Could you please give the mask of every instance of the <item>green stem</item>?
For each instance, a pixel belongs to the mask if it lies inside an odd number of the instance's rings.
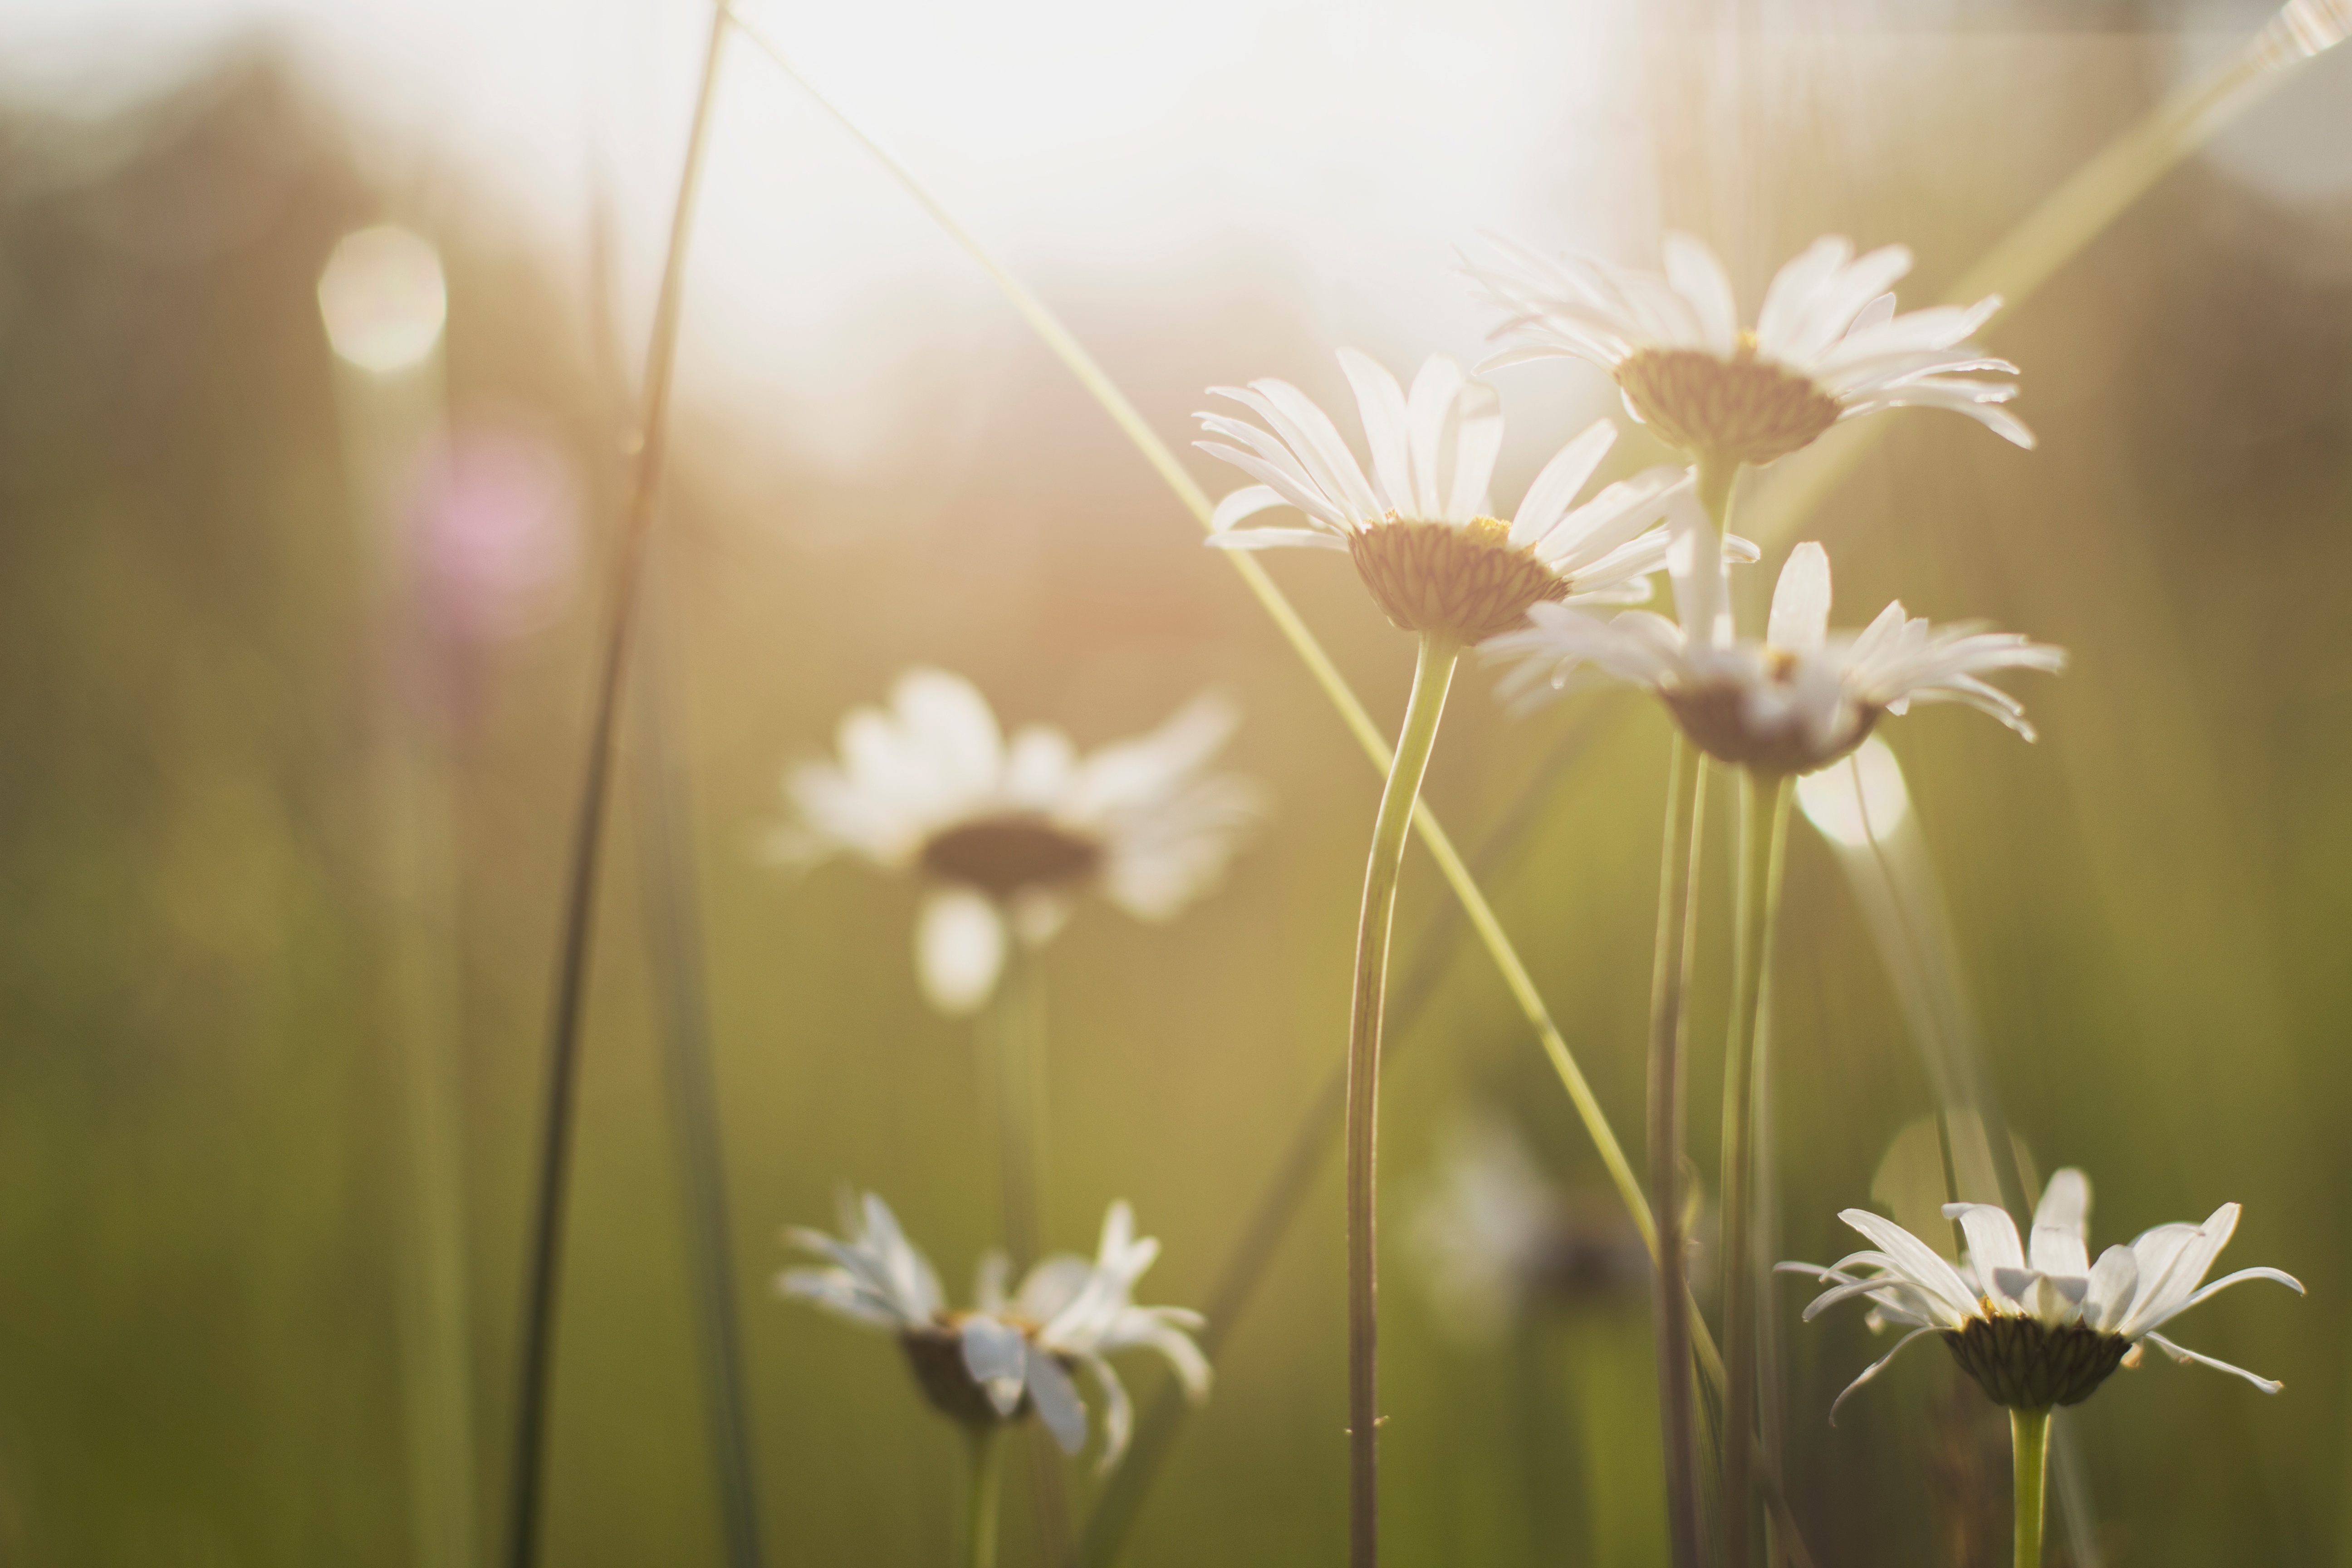
[[[983,1046],[993,1057],[1004,1242],[1016,1271],[1026,1269],[1043,1255],[1048,1174],[1049,1077],[1046,1059],[1043,967],[1037,955],[1015,934],[986,1016]],[[1070,1553],[1070,1509],[1058,1452],[1042,1426],[1032,1426],[1032,1460],[1025,1467],[1040,1558],[1050,1568],[1067,1563]]]
[[[984,1018],[984,1047],[992,1058],[1003,1239],[1016,1271],[1027,1268],[1040,1256],[1041,1214],[1040,1148],[1042,1141],[1043,1072],[1034,990],[1034,957],[1016,935],[1011,942],[1005,963]]]
[[[1731,1021],[1726,1050],[1721,1183],[1723,1223],[1724,1350],[1726,1358],[1726,1432],[1721,1506],[1725,1568],[1744,1568],[1749,1559],[1758,1344],[1755,1322],[1757,1278],[1753,1263],[1755,1083],[1793,779],[1742,773],[1740,787],[1740,847]],[[1771,794],[1769,820],[1763,796]]]
[[[2046,1407],[2036,1410],[2011,1410],[2013,1452],[2015,1534],[2014,1568],[2041,1568],[2048,1431],[2052,1412]]]
[[[667,422],[688,246],[730,19],[726,0],[714,9],[670,229],[647,354],[635,470],[620,531],[607,615],[602,633],[591,732],[570,848],[525,1268],[505,1561],[509,1568],[535,1568],[539,1556],[564,1229],[597,900],[621,712],[647,542],[654,526],[667,449]]]
[[[975,1426],[968,1429],[968,1490],[965,1513],[965,1550],[961,1561],[966,1568],[995,1568],[997,1557],[999,1502],[1003,1449],[1001,1428],[994,1426]]]
[[[1692,1362],[1694,1314],[1686,1309],[1688,1291],[1682,1190],[1685,1080],[1683,1048],[1695,931],[1690,916],[1700,873],[1706,779],[1705,756],[1677,731],[1672,745],[1654,963],[1647,1089],[1649,1163],[1653,1208],[1657,1226],[1654,1314],[1670,1538],[1674,1568],[1696,1568],[1700,1560],[1696,1436]]]
[[[1462,644],[1440,633],[1422,636],[1411,698],[1381,802],[1366,870],[1357,948],[1349,1050],[1346,1124],[1346,1185],[1348,1261],[1350,1525],[1350,1568],[1374,1568],[1378,1559],[1376,1167],[1379,1059],[1396,886],[1415,805]]]

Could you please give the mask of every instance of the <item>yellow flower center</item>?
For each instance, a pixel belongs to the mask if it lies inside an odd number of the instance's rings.
[[[1763,465],[1811,443],[1838,419],[1839,404],[1809,379],[1758,357],[1753,334],[1744,332],[1730,360],[1694,349],[1642,349],[1618,363],[1613,374],[1633,412],[1664,441],[1686,451],[1753,465]]]
[[[1513,548],[1508,544],[1509,523],[1485,516],[1463,524],[1398,520],[1392,513],[1387,521],[1350,531],[1349,549],[1363,582],[1393,625],[1409,631],[1449,634],[1471,643],[1522,625],[1530,605],[1566,596],[1569,584],[1536,558],[1531,548]]]

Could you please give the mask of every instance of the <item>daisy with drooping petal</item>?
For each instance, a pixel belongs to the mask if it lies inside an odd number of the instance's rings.
[[[2150,1228],[2127,1246],[2111,1246],[2093,1263],[2087,1244],[2091,1186],[2079,1169],[2055,1172],[2039,1203],[2026,1244],[2007,1211],[1990,1204],[1958,1203],[1943,1205],[1966,1236],[1965,1260],[1955,1266],[1898,1224],[1864,1209],[1844,1209],[1839,1216],[1874,1245],[1828,1266],[1783,1262],[1781,1271],[1810,1274],[1831,1287],[1806,1308],[1805,1321],[1850,1298],[1868,1300],[1873,1329],[1895,1323],[1909,1331],[1839,1395],[1830,1415],[1915,1340],[1937,1334],[1990,1399],[2010,1410],[2014,1456],[2016,1568],[2040,1565],[2050,1411],[2086,1400],[2120,1366],[2137,1366],[2143,1344],[2152,1344],[2177,1362],[2212,1366],[2274,1394],[2284,1384],[2184,1348],[2158,1331],[2178,1315],[2232,1284],[2270,1279],[2304,1293],[2300,1282],[2274,1268],[2249,1268],[2206,1284],[2205,1277],[2235,1229],[2240,1205],[2224,1203],[2202,1225],[2169,1224]]]
[[[1629,611],[1605,620],[1570,606],[1537,605],[1529,627],[1487,644],[1489,656],[1519,661],[1505,689],[1528,696],[1556,690],[1584,663],[1657,693],[1694,744],[1719,760],[1768,777],[1807,773],[1845,756],[1868,735],[1883,714],[1903,714],[1914,704],[1957,700],[1986,712],[2031,741],[2034,733],[2019,702],[1984,678],[2010,668],[2057,671],[2064,663],[2063,650],[1970,624],[1941,626],[1907,616],[1897,600],[1860,633],[1830,633],[1831,578],[1827,553],[1815,542],[1793,549],[1776,586],[1764,640],[1733,638],[1722,571],[1695,566],[1706,553],[1704,523],[1683,510],[1671,564],[1682,624],[1645,612]]]
[[[2082,1172],[2069,1167],[2053,1174],[2037,1207],[2029,1239],[2021,1244],[2012,1217],[1994,1205],[1963,1203],[1944,1205],[1967,1237],[1966,1259],[1956,1266],[1891,1220],[1860,1208],[1843,1211],[1839,1217],[1874,1245],[1826,1267],[1785,1262],[1780,1270],[1813,1275],[1832,1287],[1805,1310],[1806,1321],[1840,1301],[1859,1297],[1872,1304],[1874,1325],[1900,1324],[1911,1331],[1839,1396],[1839,1404],[1879,1373],[1911,1341],[1928,1333],[1941,1334],[1958,1362],[1995,1403],[2022,1410],[2074,1405],[2088,1397],[2118,1366],[2137,1364],[2139,1345],[2149,1342],[2180,1364],[2200,1363],[2240,1377],[2266,1393],[2277,1394],[2284,1384],[2179,1346],[2158,1331],[2176,1316],[2233,1284],[2264,1279],[2304,1291],[2294,1278],[2270,1267],[2243,1269],[2207,1284],[2204,1278],[2235,1229],[2241,1205],[2224,1203],[2202,1225],[2169,1224],[2149,1228],[2127,1246],[2111,1246],[2093,1262],[2086,1245],[2091,1186]]]
[[[1497,395],[1443,354],[1427,359],[1408,394],[1389,371],[1362,353],[1344,348],[1339,354],[1356,397],[1373,464],[1367,474],[1323,410],[1290,384],[1270,378],[1212,392],[1246,406],[1265,426],[1217,413],[1197,416],[1215,439],[1195,444],[1261,481],[1227,496],[1215,510],[1210,544],[1229,549],[1308,547],[1349,552],[1377,603],[1399,628],[1474,642],[1520,625],[1528,605],[1548,601],[1638,603],[1649,596],[1647,577],[1664,565],[1664,536],[1652,529],[1664,516],[1666,496],[1687,482],[1684,469],[1664,465],[1610,486],[1581,506],[1571,505],[1615,441],[1614,425],[1600,420],[1562,448],[1538,475],[1511,521],[1490,515],[1489,484],[1505,431]],[[1306,528],[1236,527],[1244,519],[1286,504],[1307,515]]]
[[[807,763],[790,771],[785,787],[795,815],[772,840],[779,858],[802,866],[846,852],[889,870],[919,872],[933,883],[918,921],[917,958],[925,995],[942,1011],[961,1016],[977,1008],[994,990],[1011,939],[1042,942],[1060,927],[1074,894],[1090,886],[1139,920],[1164,921],[1214,886],[1244,830],[1261,816],[1265,796],[1252,781],[1208,768],[1238,721],[1231,705],[1210,694],[1196,699],[1152,733],[1080,755],[1062,731],[1034,724],[1004,738],[985,699],[967,679],[940,670],[916,668],[899,678],[888,710],[861,706],[841,721],[837,759]]]
[[[884,1200],[869,1193],[841,1218],[845,1238],[798,1226],[785,1233],[793,1245],[827,1259],[830,1267],[786,1269],[776,1279],[779,1291],[852,1321],[898,1334],[922,1392],[937,1409],[970,1428],[992,1431],[1036,1413],[1066,1453],[1076,1455],[1087,1441],[1087,1413],[1072,1376],[1083,1367],[1104,1396],[1104,1448],[1098,1468],[1108,1471],[1124,1453],[1132,1427],[1132,1405],[1123,1384],[1105,1357],[1128,1349],[1149,1349],[1166,1358],[1188,1394],[1197,1402],[1209,1393],[1212,1369],[1187,1332],[1202,1327],[1201,1316],[1185,1309],[1135,1305],[1132,1288],[1159,1255],[1158,1240],[1135,1237],[1132,1209],[1122,1201],[1109,1206],[1094,1260],[1066,1253],[1044,1258],[1008,1297],[1009,1262],[1002,1252],[991,1252],[980,1263],[972,1311],[949,1310],[931,1264],[906,1237]]]
[[[1968,342],[2001,303],[1996,295],[1969,307],[1940,306],[1898,315],[1891,288],[1913,264],[1907,247],[1889,245],[1858,258],[1843,237],[1822,237],[1782,268],[1773,279],[1753,329],[1742,329],[1729,279],[1711,249],[1690,237],[1672,233],[1664,239],[1664,275],[1619,267],[1584,255],[1552,260],[1499,240],[1500,263],[1465,268],[1481,293],[1509,314],[1496,333],[1518,342],[1481,369],[1549,357],[1580,357],[1611,373],[1631,413],[1666,442],[1706,460],[1763,465],[1807,445],[1840,420],[1903,405],[1941,407],[1966,414],[2021,447],[2034,446],[2031,430],[2000,405],[2015,396],[2014,383],[1977,379],[1981,372],[2016,374],[2016,367]]]

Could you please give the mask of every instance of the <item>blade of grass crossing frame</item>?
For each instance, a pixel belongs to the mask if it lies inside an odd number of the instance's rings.
[[[925,209],[985,270],[1022,317],[1090,393],[1206,531],[1213,513],[1211,500],[1130,403],[1065,326],[960,223],[882,143],[817,88],[756,27],[738,16],[736,28],[862,142]],[[1643,1191],[1617,1138],[1522,962],[1454,845],[1425,801],[1413,812],[1413,832],[1438,865],[1566,1088],[1647,1246],[1655,1247],[1654,1228]],[[1223,552],[1312,675],[1377,770],[1386,775],[1391,748],[1328,655],[1258,562],[1242,552]]]

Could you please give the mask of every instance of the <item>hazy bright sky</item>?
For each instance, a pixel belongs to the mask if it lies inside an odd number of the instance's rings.
[[[1452,247],[1490,227],[1547,243],[1590,242],[1633,259],[1653,243],[1655,215],[1640,115],[1639,0],[1041,0],[830,5],[743,0],[743,11],[908,160],[974,228],[1052,291],[1114,291],[1144,301],[1222,263],[1284,267],[1319,317],[1307,330],[1407,360],[1435,347],[1475,356],[1482,321],[1447,273]],[[279,32],[380,137],[391,171],[419,155],[464,169],[530,215],[553,247],[583,245],[587,190],[602,167],[620,202],[632,299],[645,308],[709,9],[703,0],[0,0],[0,88],[94,107],[162,79],[237,33]],[[982,279],[857,146],[763,58],[740,42],[730,58],[696,253],[688,363],[747,375],[857,441],[853,412],[918,355],[984,355],[1002,321]],[[1866,14],[1873,0],[1816,0],[1819,15]],[[2342,70],[2305,97],[2352,101]],[[2352,184],[2352,154],[2336,152],[2320,171]],[[1946,8],[1927,3],[1900,12],[1916,28]],[[2236,8],[2230,26],[2250,31],[2263,13]]]

